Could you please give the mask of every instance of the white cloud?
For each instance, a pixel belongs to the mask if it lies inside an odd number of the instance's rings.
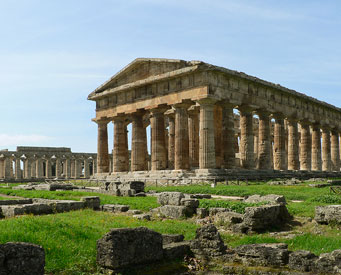
[[[18,134],[14,135],[4,134],[0,134],[0,145],[3,149],[8,146],[18,146],[23,145],[21,146],[30,145],[42,145],[52,140],[52,138],[47,136],[41,135],[33,135],[35,134],[30,135],[26,135]]]

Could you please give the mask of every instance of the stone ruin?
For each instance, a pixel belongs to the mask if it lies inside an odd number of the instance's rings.
[[[328,224],[332,223],[341,225],[341,205],[329,205],[327,206],[317,206],[315,209],[315,221],[321,224]]]
[[[336,250],[330,253],[325,253],[317,256],[308,251],[297,251],[293,252],[289,250],[287,244],[282,243],[264,244],[256,244],[242,245],[232,249],[225,246],[216,227],[211,224],[209,224],[197,229],[195,239],[191,241],[183,241],[183,236],[174,236],[164,235],[143,227],[137,228],[129,228],[113,229],[97,242],[97,264],[105,269],[117,271],[121,271],[130,266],[143,265],[164,260],[183,259],[185,255],[189,255],[201,260],[209,267],[221,267],[224,273],[214,273],[216,274],[248,274],[257,275],[262,274],[273,275],[294,274],[298,275],[311,274],[341,274],[341,250]]]
[[[102,192],[110,194],[117,196],[130,196],[128,197],[135,196],[145,196],[144,190],[145,186],[145,183],[141,181],[130,181],[128,182],[105,182],[101,187],[100,192]]]
[[[45,254],[44,249],[40,246],[34,244],[18,242],[8,242],[10,243],[0,244],[0,275],[44,275],[45,259]]]
[[[98,126],[98,155],[97,172],[93,177],[98,180],[117,181],[123,178],[132,180],[162,178],[166,180],[183,179],[187,182],[221,178],[246,178],[250,179],[269,178],[291,178],[297,176],[308,177],[340,177],[340,148],[341,112],[339,108],[276,84],[239,72],[216,66],[200,61],[189,61],[169,59],[138,58],[88,95],[88,99],[96,103],[96,115],[93,120]],[[111,121],[114,125],[114,147],[111,159],[108,150],[108,125]],[[151,130],[151,156],[148,155],[146,130],[149,125]],[[132,128],[131,142],[128,142],[127,128],[130,123]],[[129,153],[128,144],[132,145]],[[236,119],[236,109],[239,113]]]

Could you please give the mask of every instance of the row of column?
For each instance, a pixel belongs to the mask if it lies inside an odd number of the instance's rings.
[[[233,111],[234,106],[226,102],[218,102],[214,99],[207,98],[196,101],[198,108],[191,103],[184,103],[172,105],[172,112],[164,107],[149,110],[151,133],[151,170],[162,170],[166,169],[187,170],[191,168],[208,169],[225,168],[230,169],[236,167],[235,137]],[[240,167],[245,169],[278,170],[289,170],[340,171],[339,131],[322,126],[322,145],[321,141],[321,131],[319,125],[311,125],[306,121],[300,121],[285,117],[279,113],[272,114],[264,110],[256,110],[259,120],[258,137],[254,139],[253,122],[254,110],[247,106],[239,106],[240,118],[240,142],[239,146],[240,160]],[[127,118],[123,116],[115,117],[113,121],[114,125],[113,172],[139,171],[148,170],[147,163],[148,158],[146,132],[147,123],[143,120],[146,111],[140,111]],[[109,173],[109,163],[107,121],[98,122],[98,173]],[[132,121],[132,132],[131,155],[129,159],[127,125]],[[270,122],[272,116],[275,120],[274,131],[274,142],[272,145]],[[254,146],[257,146],[257,166],[255,161]],[[165,116],[168,117],[168,130],[165,126]],[[287,137],[285,127],[285,118],[288,126]],[[301,126],[300,137],[298,129],[298,122]]]
[[[38,158],[38,159],[27,158],[23,159],[23,169],[21,169],[21,159],[17,158],[13,159],[9,157],[6,157],[0,160],[0,178],[9,179],[29,179],[36,178],[40,179],[45,178],[47,179],[56,177],[59,178],[63,176],[65,178],[80,178],[83,173],[84,178],[89,178],[92,174],[96,173],[96,164],[97,160],[87,159],[56,159],[54,160]]]

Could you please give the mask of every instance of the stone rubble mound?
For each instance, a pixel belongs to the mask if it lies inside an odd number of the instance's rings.
[[[13,190],[40,190],[53,191],[60,190],[71,191],[76,189],[76,190],[80,189],[84,189],[84,187],[75,186],[75,185],[68,183],[61,183],[57,182],[55,183],[29,183],[25,185],[20,185],[12,187]]]
[[[268,195],[263,195],[265,196],[257,195],[253,195],[248,197],[243,200],[246,203],[257,203],[266,202],[272,204],[286,204],[286,200],[284,196],[280,195],[270,194]]]
[[[101,190],[114,195],[119,196],[125,196],[129,197],[134,196],[145,196],[144,190],[145,186],[145,183],[141,181],[137,181],[121,182],[117,181],[119,182],[105,182],[101,188]]]

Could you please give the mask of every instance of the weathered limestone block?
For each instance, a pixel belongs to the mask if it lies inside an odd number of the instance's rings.
[[[51,206],[47,204],[23,204],[25,205],[21,205],[1,206],[2,210],[3,216],[8,217],[13,217],[19,215],[31,214],[36,215],[50,214],[54,212]]]
[[[196,213],[196,209],[198,208],[199,204],[199,200],[195,199],[181,199],[181,205],[185,206],[186,208],[187,206],[187,211],[188,215],[194,215],[192,214]]]
[[[189,242],[177,242],[175,243],[170,243],[163,246],[163,251],[164,259],[169,260],[179,259],[183,259],[185,255],[189,253],[190,251],[190,247]]]
[[[229,223],[234,224],[241,223],[243,220],[243,214],[238,213],[230,211],[231,212],[221,212],[216,214],[214,219],[215,223]]]
[[[138,215],[133,215],[133,218],[135,218],[139,220],[144,220],[149,221],[151,220],[151,216],[148,214],[136,214]]]
[[[257,207],[248,207],[245,209],[245,213],[243,218],[243,222],[235,225],[233,229],[234,231],[239,232],[245,233],[249,231],[260,232],[273,228],[274,226],[278,226],[283,224],[288,221],[291,217],[285,205],[278,204],[276,205],[268,205]]]
[[[287,248],[287,244],[281,243],[277,243],[275,244],[258,244],[242,245],[236,248],[235,251],[234,261],[250,266],[267,266],[278,267],[287,265],[289,260],[289,252]]]
[[[167,205],[165,205],[160,207],[159,206],[158,210],[160,214],[166,217],[178,219],[187,217],[191,215],[192,214],[188,212],[188,208],[185,206]]]
[[[207,217],[209,215],[209,211],[205,208],[197,208],[196,211],[197,217],[201,219]]]
[[[323,274],[341,274],[341,250],[335,250],[334,252],[321,254],[317,260],[316,259],[315,264],[313,268],[313,271]]]
[[[99,210],[100,208],[100,198],[97,196],[89,196],[87,197],[83,197],[82,196],[81,201],[84,202],[84,206],[87,208],[93,209],[95,210]]]
[[[248,197],[244,199],[244,202],[249,203],[253,203],[268,202],[272,204],[286,204],[286,202],[285,197],[281,195],[270,194],[268,195],[263,196],[257,195],[253,195]]]
[[[127,214],[136,215],[142,214],[142,211],[133,209],[134,210],[129,210],[128,209]]]
[[[0,274],[3,275],[7,274],[16,275],[33,275],[31,274],[39,275],[44,275],[45,258],[45,254],[44,249],[40,246],[34,244],[19,242],[11,242],[0,245]]]
[[[183,242],[184,240],[184,236],[180,234],[162,234],[163,240],[163,245],[166,245],[172,243]]]
[[[184,194],[180,192],[163,192],[159,194],[157,198],[158,203],[164,206],[165,205],[171,205],[180,206],[181,204],[181,200],[185,198]]]
[[[122,205],[108,204],[104,204],[106,205],[102,205],[102,211],[109,212],[127,212],[129,210],[130,206],[128,205]]]
[[[142,264],[157,261],[163,259],[162,235],[147,228],[143,227],[137,228],[129,228],[113,229],[97,241],[97,263],[102,267],[112,269],[114,270],[137,264]]]
[[[186,198],[197,199],[211,199],[212,196],[209,194],[186,194],[185,196]]]
[[[315,262],[318,257],[309,251],[301,250],[297,251],[295,251],[290,254],[289,259],[288,267],[291,269],[306,272],[312,271],[314,267]]]
[[[213,209],[213,207],[209,209],[209,215],[211,216],[219,214],[217,213],[230,212],[231,210],[232,209],[224,208],[214,207]]]
[[[328,224],[331,222],[341,223],[341,205],[330,205],[326,206],[317,206],[315,209],[315,219],[318,223],[323,224]]]
[[[26,204],[30,204],[32,203],[32,199],[18,199],[14,200],[0,200],[0,205],[11,205]]]
[[[217,229],[213,224],[209,224],[197,229],[196,234],[195,240],[192,241],[190,245],[192,251],[196,257],[201,258],[207,258],[224,255],[226,252],[226,247],[223,242]]]

